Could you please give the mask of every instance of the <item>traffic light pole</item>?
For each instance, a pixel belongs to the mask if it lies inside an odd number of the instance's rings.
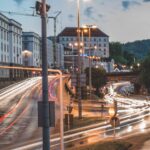
[[[42,8],[41,12],[42,28],[42,89],[43,105],[43,150],[50,150],[50,137],[49,120],[49,110],[48,93],[48,73],[47,56],[47,24],[46,15],[47,17],[46,12],[46,0],[42,0]]]

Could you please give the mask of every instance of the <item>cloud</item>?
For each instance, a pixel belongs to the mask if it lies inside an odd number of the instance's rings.
[[[13,0],[19,5],[25,0]]]
[[[143,0],[143,2],[150,2],[150,0]]]
[[[138,2],[133,0],[134,1],[129,0],[131,1],[127,0],[123,0],[122,2],[122,6],[124,10],[128,10],[131,6],[140,5],[142,4]]]
[[[93,11],[94,8],[90,6],[91,7],[87,7],[84,11],[84,15],[88,17],[92,17]]]
[[[100,18],[103,18],[103,15],[102,14],[98,14],[99,19]]]
[[[71,19],[75,18],[75,16],[71,14],[68,15],[69,20],[73,20]]]

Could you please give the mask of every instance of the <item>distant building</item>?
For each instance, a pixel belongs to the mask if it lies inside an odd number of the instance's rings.
[[[23,58],[23,65],[27,66],[40,67],[41,65],[40,51],[41,47],[41,40],[40,36],[36,33],[32,32],[23,32],[22,39],[22,44],[23,44],[22,48],[23,52],[22,50]]]
[[[22,65],[22,31],[21,24],[18,22],[12,19],[10,19],[4,15],[0,13],[0,65]],[[6,70],[1,69],[0,72],[0,77],[2,77],[6,78],[10,76],[10,72],[9,71],[5,69]]]
[[[53,45],[54,41],[54,36],[49,36],[48,38],[51,42],[52,40],[52,50],[51,55],[52,53],[51,58],[53,54],[53,61],[52,68],[54,68],[54,63],[55,63],[56,66],[55,65],[56,68],[60,68],[60,69],[64,68],[64,48],[63,44],[56,42],[56,51],[55,55],[57,56],[54,56],[54,44]],[[54,61],[54,57],[56,58],[56,62],[55,62]]]
[[[54,61],[53,52],[53,42],[51,40],[47,39],[47,47],[48,51],[47,49],[48,63],[48,68],[53,68]]]
[[[56,67],[62,69],[64,68],[64,46],[61,44],[57,43],[56,46]]]
[[[99,62],[97,59],[97,64],[98,66],[102,66],[107,72],[109,72],[113,71],[113,63],[109,57],[109,36],[102,31],[98,28],[91,28],[91,37],[90,46],[89,43],[89,33],[87,32],[80,35],[81,47],[83,49],[84,53],[82,56],[82,65],[84,69],[87,67],[89,67],[89,56],[95,56],[100,58]],[[78,56],[77,49],[78,48],[77,41],[77,28],[75,27],[66,27],[57,37],[58,42],[64,45],[64,56],[65,68],[68,69],[72,68],[73,64],[76,70],[77,66],[78,68],[77,59],[77,54]],[[94,64],[92,60],[92,67],[95,67],[95,62]],[[82,30],[79,32],[83,31],[83,28],[79,29]],[[75,60],[74,61],[74,62],[71,61]],[[90,49],[90,54],[89,52]],[[83,34],[83,37],[82,36]],[[82,40],[83,39],[83,42]]]

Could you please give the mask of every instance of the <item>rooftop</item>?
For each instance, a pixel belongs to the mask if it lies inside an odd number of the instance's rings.
[[[66,27],[59,35],[58,33],[58,37],[63,36],[77,36],[77,27]],[[94,37],[110,37],[98,28],[91,28],[91,36]],[[89,36],[88,32],[86,33],[84,33],[84,37],[88,36],[87,37]],[[80,28],[81,30],[84,28]]]

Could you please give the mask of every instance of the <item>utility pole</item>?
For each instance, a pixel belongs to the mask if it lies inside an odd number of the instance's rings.
[[[81,78],[80,80],[81,76],[81,67],[80,52],[80,0],[77,0],[77,35],[78,49],[78,64],[77,79],[77,88],[76,86],[77,90],[78,105],[78,112],[79,114],[78,113],[79,119],[82,119],[82,109],[81,94]]]
[[[43,121],[42,125],[43,129],[43,150],[50,150],[50,128],[49,130],[50,122],[49,106],[48,95],[48,72],[47,55],[47,11],[49,10],[50,6],[46,4],[46,0],[42,0],[42,2],[36,2],[36,12],[41,16],[41,20],[42,40],[42,99],[43,97],[42,106],[42,115]]]
[[[56,23],[57,18],[61,13],[61,11],[58,11],[57,15],[53,17],[49,16],[51,17],[47,17],[53,19],[54,21],[54,33],[53,46],[53,52],[54,64],[54,68],[56,68],[56,26],[57,28]]]

